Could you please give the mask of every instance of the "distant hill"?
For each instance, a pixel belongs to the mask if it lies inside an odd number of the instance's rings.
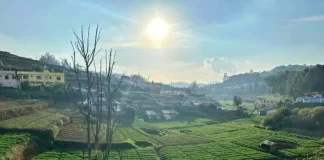
[[[2,61],[4,69],[5,68],[10,68],[26,70],[30,70],[35,68],[39,68],[43,67],[43,63],[39,61],[28,58],[18,56],[5,51],[0,51],[0,60]]]

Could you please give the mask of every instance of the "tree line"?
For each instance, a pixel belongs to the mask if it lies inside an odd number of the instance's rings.
[[[305,93],[314,92],[324,93],[324,83],[323,85],[324,77],[324,65],[316,65],[316,66],[309,68],[307,68],[301,71],[288,71],[282,72],[278,74],[269,76],[265,78],[265,82],[266,82],[269,88],[269,92],[271,93],[285,95],[289,95],[295,97],[304,95]]]

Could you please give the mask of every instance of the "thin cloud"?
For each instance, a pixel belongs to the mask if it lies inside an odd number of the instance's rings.
[[[288,20],[290,22],[317,22],[324,21],[324,15],[314,15],[316,16],[303,17],[303,18]]]
[[[126,21],[131,23],[138,24],[139,24],[139,22],[133,19],[128,18],[122,15],[116,13],[98,4],[92,3],[94,2],[89,2],[85,0],[77,0],[73,1],[67,1],[67,3],[78,6],[80,6],[104,15],[109,17],[117,19]]]

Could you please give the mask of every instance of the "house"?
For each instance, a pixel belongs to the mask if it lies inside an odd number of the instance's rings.
[[[42,72],[28,71],[18,71],[18,74],[21,82],[25,82],[28,81],[31,86],[46,85],[53,83],[63,83],[65,82],[64,73],[62,72],[57,72],[57,71],[52,69],[48,69],[45,67],[43,68],[45,68]]]
[[[6,87],[10,87],[19,88],[20,86],[20,82],[18,78],[17,73],[16,71],[6,71],[0,70],[0,86]]]
[[[178,115],[180,114],[176,111],[174,110],[161,110],[162,113],[164,118],[167,120],[171,119],[177,116]]]
[[[257,111],[257,114],[261,115],[261,116],[269,114],[274,112],[278,110],[275,108],[268,108],[266,109],[259,109],[261,110]]]
[[[322,97],[297,97],[295,102],[300,103],[324,103],[324,98]]]
[[[267,150],[271,152],[273,152],[279,149],[279,147],[277,143],[270,141],[266,140],[260,143],[260,147]]]
[[[146,112],[145,110],[145,115],[148,120],[160,120],[161,118],[161,116],[155,112],[151,110],[147,110]]]

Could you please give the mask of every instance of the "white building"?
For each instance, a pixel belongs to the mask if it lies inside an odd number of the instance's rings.
[[[4,87],[10,87],[19,88],[20,86],[20,82],[15,71],[6,71],[0,70],[0,85]]]

